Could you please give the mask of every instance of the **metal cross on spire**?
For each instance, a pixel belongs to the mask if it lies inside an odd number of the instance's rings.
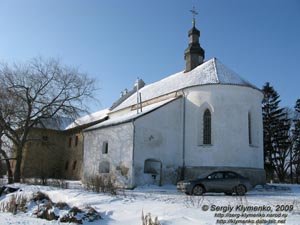
[[[193,9],[189,11],[193,14],[193,20],[192,23],[194,27],[196,23],[195,20],[195,16],[199,14],[198,13],[193,5]]]

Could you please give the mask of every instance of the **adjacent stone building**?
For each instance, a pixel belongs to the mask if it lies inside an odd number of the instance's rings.
[[[30,133],[25,147],[23,151],[23,159],[21,167],[22,174],[22,178],[39,178],[43,179],[52,178],[60,178],[61,174],[62,155],[61,154],[64,149],[65,138],[62,131],[58,130],[47,129],[39,128],[34,128]]]
[[[21,169],[23,179],[24,178],[39,178],[43,179],[52,178],[80,180],[82,176],[83,150],[83,130],[88,127],[96,124],[102,121],[106,118],[106,110],[85,116],[74,121],[67,118],[58,118],[41,122],[31,130],[25,147],[23,151],[23,159]]]

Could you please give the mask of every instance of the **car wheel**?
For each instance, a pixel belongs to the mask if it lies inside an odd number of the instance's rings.
[[[204,188],[200,185],[197,185],[193,188],[192,193],[194,195],[201,195],[205,192]]]
[[[245,195],[246,191],[246,190],[245,186],[244,186],[240,184],[241,185],[238,185],[235,189],[235,193],[240,196]]]
[[[232,192],[225,192],[225,195],[227,195],[231,196],[232,194]]]

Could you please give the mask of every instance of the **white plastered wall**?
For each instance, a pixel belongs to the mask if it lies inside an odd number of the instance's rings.
[[[262,122],[261,105],[262,93],[255,89],[246,87],[230,85],[209,85],[194,87],[185,90],[186,96],[186,139],[185,143],[186,155],[186,166],[222,166],[254,168],[263,168],[263,145]],[[207,108],[211,111],[212,119],[212,145],[202,145],[203,134],[203,113]],[[251,115],[252,145],[249,145],[248,120],[248,115],[249,111]]]
[[[85,180],[89,177],[97,175],[109,175],[104,173],[99,173],[99,167],[101,162],[109,162],[109,168],[110,172],[109,174],[112,178],[117,180],[117,184],[121,186],[130,187],[132,186],[132,169],[133,135],[133,127],[132,122],[117,125],[88,131],[84,133],[84,146],[83,169],[83,175]],[[103,154],[102,147],[104,142],[107,142],[108,146],[108,150],[107,154]]]
[[[146,184],[159,184],[160,180],[162,184],[176,182],[177,177],[179,172],[178,168],[182,166],[182,98],[180,98],[159,108],[152,112],[139,118],[135,122],[135,137],[134,154],[135,180],[135,185]],[[144,173],[144,164],[146,159],[153,159],[161,162],[162,166],[162,174],[159,175],[154,179],[151,174]]]

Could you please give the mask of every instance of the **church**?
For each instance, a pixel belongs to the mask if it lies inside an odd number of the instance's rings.
[[[248,177],[254,185],[265,183],[265,175],[263,159],[263,136],[261,102],[263,95],[259,89],[241,77],[223,64],[216,58],[205,60],[205,50],[199,45],[200,32],[196,27],[194,18],[192,28],[188,31],[189,43],[184,53],[186,64],[185,70],[166,77],[154,83],[146,85],[139,78],[131,91],[125,91],[119,100],[114,103],[110,109],[105,111],[105,120],[84,130],[83,134],[84,138],[82,175],[83,181],[96,175],[111,176],[121,187],[132,188],[139,185],[152,184],[162,185],[167,184],[174,184],[181,179],[194,178],[216,170],[228,170],[235,171]]]

